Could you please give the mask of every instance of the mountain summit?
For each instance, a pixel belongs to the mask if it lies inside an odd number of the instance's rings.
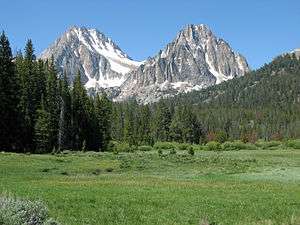
[[[206,25],[189,25],[178,33],[177,37],[154,57],[149,59],[136,70],[132,71],[129,77],[121,87],[122,91],[117,99],[122,100],[134,96],[139,100],[143,102],[151,102],[155,101],[161,97],[170,96],[182,92],[187,92],[193,90],[198,90],[233,78],[242,76],[249,71],[249,67],[247,61],[242,55],[235,53],[225,41],[216,37]]]
[[[134,61],[126,54],[109,38],[95,29],[88,29],[84,27],[78,27],[74,26],[66,32],[41,54],[40,58],[45,59],[54,57],[55,65],[61,74],[64,70],[68,75],[72,81],[78,70],[81,72],[83,80],[85,83],[86,88],[94,88],[98,87],[103,88],[107,88],[119,86],[123,83],[125,79],[124,75],[132,70],[137,68],[141,63]]]
[[[216,37],[206,25],[189,25],[179,32],[175,39],[155,56],[142,62],[136,62],[131,59],[110,39],[103,34],[94,29],[90,29],[74,27],[69,30],[51,46],[42,53],[41,58],[44,59],[49,58],[53,55],[57,67],[60,72],[66,71],[72,79],[78,68],[82,75],[86,88],[96,91],[115,89],[112,96],[115,100],[120,101],[135,97],[139,102],[146,103],[157,101],[161,97],[172,96],[182,92],[188,92],[192,90],[198,90],[233,78],[242,76],[249,71],[249,66],[245,58],[238,53],[235,53],[225,41]]]

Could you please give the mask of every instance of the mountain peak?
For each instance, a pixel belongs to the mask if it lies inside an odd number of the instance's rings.
[[[60,73],[64,70],[68,71],[72,80],[79,69],[80,71],[86,84],[85,84],[87,88],[103,88],[120,86],[127,77],[123,76],[132,70],[137,68],[141,63],[134,61],[126,54],[113,41],[98,30],[84,27],[72,26],[48,48],[39,56],[43,59],[50,58],[53,54],[55,61],[55,63]]]
[[[136,96],[140,102],[151,102],[156,101],[161,97],[171,96],[177,93],[201,89],[237,77],[242,76],[249,71],[249,67],[245,58],[238,53],[234,52],[227,42],[221,39],[216,37],[212,32],[209,27],[203,24],[195,25],[189,24],[179,32],[174,40],[170,43],[153,58],[148,59],[143,66],[138,68],[138,70],[131,72],[129,77],[122,86],[121,94],[117,97],[121,100],[125,99],[129,96]]]

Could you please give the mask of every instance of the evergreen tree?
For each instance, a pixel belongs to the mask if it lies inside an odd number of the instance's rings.
[[[9,41],[3,31],[0,37],[0,119],[0,149],[9,151],[13,150],[15,151],[21,147],[19,141],[20,136],[17,132],[21,130],[20,129],[19,124],[20,124],[18,106],[19,103],[18,92],[19,87],[12,60],[12,54]]]
[[[36,152],[41,153],[45,153],[50,152],[51,148],[51,128],[50,113],[46,111],[44,101],[42,96],[41,104],[40,108],[37,111],[37,121],[35,125],[35,132],[34,138],[36,146]]]
[[[20,107],[22,112],[23,126],[23,132],[22,141],[25,149],[31,151],[34,149],[34,143],[33,139],[34,135],[34,126],[36,118],[36,114],[40,99],[37,99],[37,93],[36,95],[37,86],[35,82],[37,81],[36,76],[35,58],[33,45],[31,40],[28,40],[25,49],[25,53],[24,57],[19,55],[16,62],[17,64],[17,71],[20,83],[21,88],[20,99]]]
[[[128,102],[127,106],[126,104],[124,123],[124,139],[130,146],[134,146],[138,145],[138,142],[135,130],[135,116],[134,112],[135,110],[132,102]]]
[[[156,122],[155,126],[155,130],[156,140],[164,141],[168,141],[170,136],[170,126],[172,118],[172,117],[171,113],[168,107],[165,103],[165,102],[161,100],[158,104],[156,114],[155,122]]]
[[[98,94],[95,99],[95,106],[96,116],[98,124],[100,140],[101,140],[100,145],[101,152],[107,150],[108,145],[110,140],[111,140],[111,123],[112,105],[106,94],[105,93],[100,97]]]
[[[152,121],[151,113],[150,109],[148,105],[143,105],[145,106],[141,106],[140,113],[140,123],[138,127],[138,132],[141,145],[142,144],[151,145],[153,144],[153,140],[151,128],[151,119]]]
[[[58,81],[56,71],[55,71],[53,59],[52,59],[48,68],[48,75],[46,83],[46,96],[45,103],[46,107],[45,107],[50,116],[49,120],[50,122],[50,147],[52,148],[57,147],[58,141],[59,111],[59,98]]]
[[[86,91],[84,87],[81,82],[81,76],[79,70],[73,82],[73,86],[71,94],[72,104],[72,134],[73,148],[78,150],[82,148],[83,142],[87,140],[87,130],[89,126],[89,121],[87,108],[88,98]]]
[[[58,141],[58,149],[61,150],[66,149],[70,149],[71,147],[71,112],[71,97],[67,77],[65,72],[63,78],[59,80],[60,100],[60,109],[59,120]]]

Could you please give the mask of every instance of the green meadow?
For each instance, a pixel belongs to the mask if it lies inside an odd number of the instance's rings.
[[[300,225],[300,151],[295,149],[220,151],[195,151],[195,155],[188,154],[187,150],[180,150],[171,153],[164,149],[159,153],[155,150],[144,152],[140,151],[116,153],[105,153],[81,152],[50,155],[39,155],[4,153],[0,153],[0,190],[3,195],[12,195],[22,198],[36,200],[41,200],[48,206],[51,216],[64,225],[190,225],[223,224],[221,225],[279,224]]]

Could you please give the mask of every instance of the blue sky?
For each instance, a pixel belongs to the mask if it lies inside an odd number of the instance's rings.
[[[224,39],[237,51],[244,55],[252,68],[257,68],[277,55],[295,48],[300,48],[300,0],[294,0],[189,0],[87,0],[83,1],[75,0],[0,0],[1,9],[0,18],[0,29],[5,31],[9,37],[13,50],[23,49],[26,39],[32,38],[37,55],[51,43],[70,26],[75,25],[96,28],[112,38],[120,47],[124,51],[134,59],[141,60],[154,55],[176,36],[178,31],[188,24],[198,24],[203,23],[209,26],[216,35]]]

